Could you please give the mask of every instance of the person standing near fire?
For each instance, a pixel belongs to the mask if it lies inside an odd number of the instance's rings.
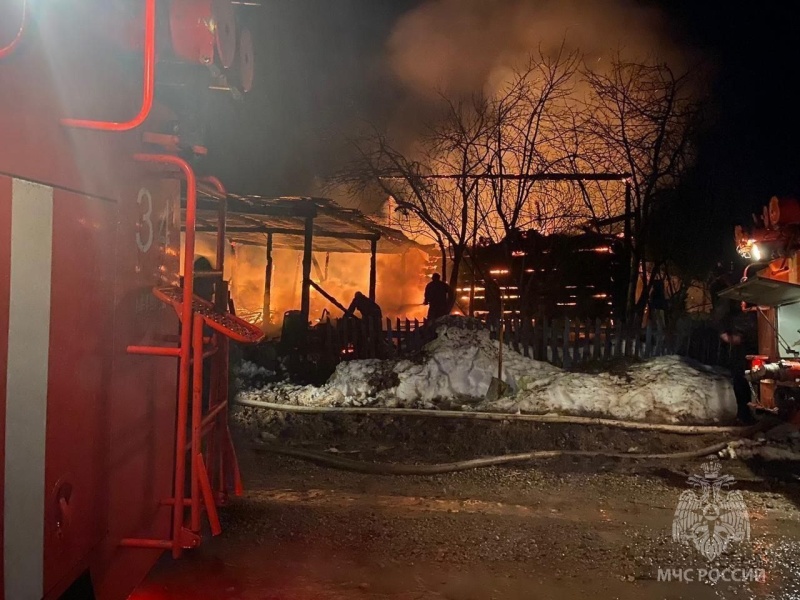
[[[348,317],[354,316],[355,311],[358,310],[364,320],[373,320],[380,324],[382,320],[382,310],[379,305],[361,292],[356,292],[350,305],[343,316]]]
[[[731,381],[737,404],[737,420],[746,425],[753,424],[755,420],[749,406],[753,391],[744,373],[749,367],[747,355],[758,354],[757,313],[752,311],[744,311],[742,304],[733,300],[718,297],[720,292],[734,283],[735,279],[719,264],[714,271],[715,278],[710,285],[712,301],[711,321],[718,329],[720,339],[729,345],[729,367],[731,375]]]
[[[453,298],[452,290],[448,284],[442,281],[439,273],[434,273],[431,278],[433,280],[426,285],[423,304],[429,306],[427,318],[429,323],[449,313]]]

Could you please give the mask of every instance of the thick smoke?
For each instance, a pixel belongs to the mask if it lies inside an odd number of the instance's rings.
[[[387,41],[386,56],[396,89],[393,114],[387,125],[388,138],[400,152],[425,164],[432,153],[436,170],[447,170],[453,162],[426,141],[427,122],[436,120],[437,110],[447,102],[458,102],[473,94],[504,100],[528,62],[561,64],[571,74],[561,82],[555,100],[548,100],[535,150],[559,171],[576,150],[583,168],[590,159],[595,166],[616,153],[599,151],[604,142],[585,132],[575,139],[575,148],[561,136],[573,124],[572,117],[580,121],[593,112],[589,107],[597,95],[588,82],[586,72],[604,76],[621,63],[666,64],[676,75],[709,67],[698,50],[685,46],[664,12],[654,6],[632,0],[428,0],[399,18]],[[570,183],[540,184],[530,194],[546,208],[535,213],[544,220],[531,226],[543,232],[568,229],[574,222],[583,220],[583,192]],[[589,192],[596,217],[615,217],[623,206],[623,187],[615,182],[610,192],[593,184]],[[710,78],[693,77],[691,83],[682,88],[680,102],[704,93],[695,84],[707,85]],[[504,153],[505,171],[519,171],[512,154]],[[554,214],[575,214],[575,219],[553,219]],[[628,168],[623,162],[618,166],[599,170],[618,171]],[[524,128],[525,116],[521,116],[520,129]],[[456,150],[456,165],[461,156]],[[491,198],[481,202],[491,205]]]
[[[581,52],[590,68],[600,68],[617,51],[627,59],[639,61],[649,59],[665,62],[678,70],[694,59],[693,52],[675,42],[666,18],[658,9],[628,0],[602,1],[588,0],[431,0],[399,19],[389,39],[387,49],[390,66],[401,83],[423,96],[432,96],[444,90],[448,93],[490,92],[502,85],[509,71],[533,53],[555,56],[561,50]]]

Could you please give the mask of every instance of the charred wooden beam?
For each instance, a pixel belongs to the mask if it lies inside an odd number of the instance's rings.
[[[344,313],[347,313],[347,308],[342,304],[333,296],[327,292],[318,284],[311,279],[310,285],[325,298]]]
[[[273,267],[273,239],[272,234],[267,234],[266,257],[265,282],[263,301],[263,321],[265,325],[271,323],[271,294]]]
[[[477,173],[475,174],[436,174],[404,176],[381,176],[380,179],[391,180],[423,179],[440,180],[457,180],[461,179],[476,180],[501,180],[524,181],[622,181],[632,176],[628,173],[546,173],[520,174],[506,173],[502,174],[490,173]]]
[[[230,226],[225,229],[228,234],[246,233],[259,234],[269,234],[295,236],[301,237],[305,235],[305,229],[275,228],[263,225],[258,226]],[[348,240],[367,241],[378,240],[381,234],[373,233],[341,232],[335,232],[323,230],[316,230],[312,233],[315,237]],[[209,225],[196,228],[197,232],[216,232],[216,225]]]
[[[230,195],[227,198],[227,210],[229,214],[297,218],[313,218],[317,216],[317,206],[312,200],[299,200],[281,205],[274,205],[258,203]],[[197,209],[218,212],[218,201],[210,196],[199,195],[197,201]]]
[[[380,234],[370,233],[346,232],[336,232],[324,230],[314,230],[314,237],[323,237],[347,240],[363,240],[370,241],[380,239]],[[302,230],[277,228],[271,228],[267,227],[265,231],[280,235],[303,235],[306,233]]]
[[[377,245],[377,239],[372,239],[370,246],[370,263],[369,286],[369,297],[374,303],[376,295],[376,273],[377,269],[376,265]]]
[[[310,307],[310,288],[312,259],[313,237],[314,233],[313,229],[313,217],[307,217],[305,220],[303,252],[303,260],[302,265],[303,271],[301,301],[301,311],[306,322],[308,322]]]

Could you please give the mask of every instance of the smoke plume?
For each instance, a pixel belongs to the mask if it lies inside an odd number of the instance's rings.
[[[600,68],[616,51],[629,60],[657,59],[679,69],[693,59],[693,51],[679,45],[671,35],[668,20],[658,9],[628,0],[604,1],[582,0],[430,0],[398,20],[387,44],[388,62],[400,83],[423,96],[432,96],[445,89],[448,93],[491,92],[502,85],[510,71],[530,54],[540,52],[555,57],[561,50],[581,52],[590,68]]]

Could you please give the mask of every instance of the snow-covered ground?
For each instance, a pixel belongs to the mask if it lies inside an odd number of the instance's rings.
[[[711,423],[732,420],[736,413],[736,402],[729,379],[724,372],[692,363],[675,356],[662,357],[630,366],[624,375],[607,373],[593,374],[568,372],[547,363],[531,360],[507,348],[503,352],[503,379],[511,388],[504,397],[491,401],[484,399],[492,378],[497,375],[498,343],[489,339],[488,331],[465,329],[450,321],[438,328],[436,339],[427,345],[421,360],[363,360],[340,363],[328,383],[320,387],[292,385],[284,382],[242,391],[239,396],[244,399],[312,406],[357,406],[460,409],[512,413],[556,414],[606,417],[627,420],[669,423]]]

